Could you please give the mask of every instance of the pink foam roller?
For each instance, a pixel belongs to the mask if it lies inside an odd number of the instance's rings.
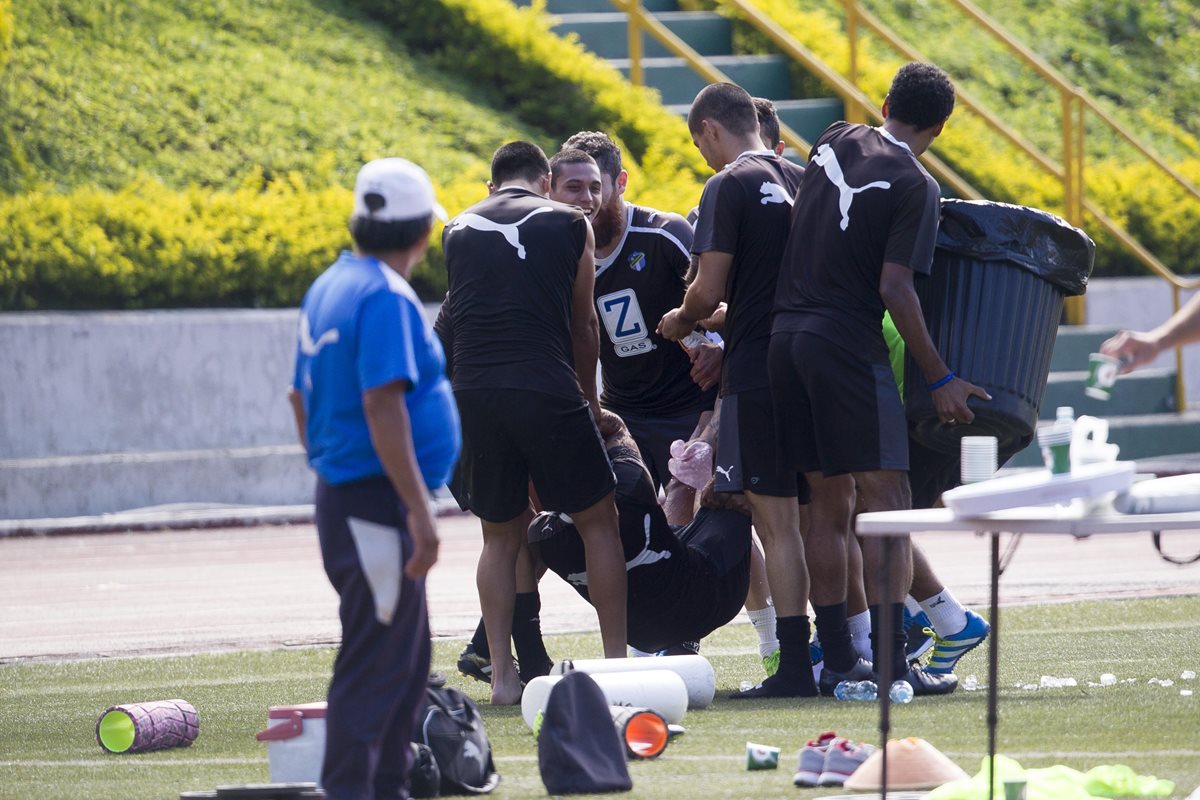
[[[169,700],[111,706],[100,715],[96,725],[96,740],[106,752],[118,753],[143,752],[167,748],[188,746],[197,738],[199,730],[199,717],[193,706],[184,700]]]

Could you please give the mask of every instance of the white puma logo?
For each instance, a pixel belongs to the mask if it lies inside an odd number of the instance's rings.
[[[643,549],[631,560],[626,562],[626,568],[627,572],[637,567],[654,563],[671,558],[671,551],[654,551],[649,549],[651,524],[651,514],[646,514],[644,518],[645,542]],[[569,573],[566,580],[574,585],[584,586],[588,585],[587,572]]]
[[[726,481],[732,481],[731,473],[733,468],[733,464],[728,467],[722,467],[718,465],[715,467],[715,471],[720,474],[724,477]]]
[[[851,187],[846,183],[845,176],[834,152],[828,144],[821,144],[811,162],[823,168],[828,178],[839,189],[839,208],[841,215],[840,229],[844,231],[848,228],[850,208],[854,197],[857,193],[873,188],[884,189],[890,189],[891,185],[889,181],[874,181],[862,187]]]
[[[339,340],[339,331],[334,327],[326,331],[314,341],[311,335],[310,323],[306,315],[301,312],[299,324],[299,341],[301,352],[305,355],[311,357],[317,355],[326,344],[336,344]]]
[[[470,758],[478,762],[481,766],[484,765],[484,755],[477,744],[469,738],[464,743],[461,753],[464,758]]]
[[[759,188],[763,196],[760,203],[764,205],[773,203],[778,204],[786,203],[790,206],[793,205],[793,198],[788,195],[783,187],[776,183],[764,181]]]
[[[502,224],[471,212],[464,212],[450,221],[448,232],[452,232],[465,228],[469,228],[483,232],[500,232],[508,243],[515,248],[518,258],[524,260],[526,256],[526,249],[520,242],[518,228],[532,217],[541,213],[553,211],[553,207],[546,206],[535,209],[521,219],[514,223]]]

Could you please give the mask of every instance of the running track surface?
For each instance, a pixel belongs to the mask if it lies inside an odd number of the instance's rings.
[[[0,539],[0,663],[333,644],[338,641],[337,599],[323,573],[314,527],[299,525],[125,534],[92,534]],[[1025,537],[1001,582],[1001,599],[1006,604],[1190,594],[1200,594],[1200,564],[1182,568],[1161,561],[1147,535],[1099,537],[1078,542],[1066,536]],[[427,583],[433,635],[463,638],[474,629],[480,609],[473,579],[481,541],[478,522],[470,516],[440,518],[441,556]],[[988,539],[969,535],[930,534],[918,536],[938,573],[966,605],[986,607],[988,594]],[[563,582],[551,574],[541,582],[543,630],[548,633],[597,629],[594,612]],[[1165,546],[1177,555],[1200,551],[1200,532],[1168,535]]]

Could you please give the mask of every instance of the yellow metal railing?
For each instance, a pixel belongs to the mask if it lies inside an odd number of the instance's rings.
[[[961,87],[956,87],[957,102],[981,119],[988,127],[1062,183],[1064,219],[1081,229],[1086,213],[1148,269],[1171,284],[1173,308],[1177,312],[1181,303],[1180,290],[1200,288],[1200,277],[1186,278],[1175,273],[1086,196],[1084,174],[1087,111],[1199,201],[1200,190],[1110,115],[1087,94],[967,0],[949,0],[974,22],[994,37],[1051,86],[1060,96],[1063,155],[1059,164]],[[846,77],[828,65],[749,0],[720,0],[773,42],[783,53],[804,66],[842,99],[847,119],[852,122],[883,121],[876,104],[859,89],[859,48],[862,29],[868,30],[905,58],[915,61],[929,61],[856,0],[844,0],[849,48],[849,68]],[[610,0],[627,15],[631,82],[644,85],[642,34],[647,32],[709,82],[733,82],[643,8],[640,0]],[[931,152],[921,157],[932,174],[958,196],[970,199],[982,198],[977,189]],[[1181,411],[1186,407],[1182,348],[1176,348],[1176,408]],[[1076,325],[1085,321],[1084,297],[1068,298],[1066,309],[1068,322]],[[781,124],[781,137],[788,146],[807,153],[811,145],[792,129]]]
[[[957,88],[957,99],[989,126],[1063,184],[1064,218],[1082,229],[1085,212],[1148,269],[1171,284],[1173,309],[1179,311],[1181,290],[1200,288],[1200,278],[1186,278],[1175,273],[1087,197],[1084,173],[1086,126],[1085,112],[1089,112],[1192,196],[1200,201],[1200,190],[1104,110],[1084,91],[1070,82],[1057,70],[1005,30],[969,0],[949,0],[969,18],[999,41],[1060,95],[1063,154],[1061,166],[1018,134],[961,88]],[[843,0],[846,10],[848,35],[850,42],[850,81],[857,85],[857,55],[860,25],[868,28],[897,52],[912,60],[927,61],[856,0]],[[1175,352],[1176,370],[1176,407],[1180,412],[1186,408],[1186,390],[1183,369],[1182,349],[1177,347]],[[1077,324],[1084,322],[1084,297],[1069,299],[1067,306],[1068,321]]]

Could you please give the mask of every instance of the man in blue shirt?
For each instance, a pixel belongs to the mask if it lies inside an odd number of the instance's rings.
[[[386,158],[366,163],[357,177],[350,227],[355,249],[345,253],[309,287],[301,307],[295,373],[290,399],[309,462],[317,473],[316,520],[325,571],[339,595],[343,636],[328,694],[327,735],[321,785],[329,799],[406,797],[412,735],[418,713],[423,707],[431,649],[423,578],[437,558],[438,542],[429,493],[448,481],[462,441],[442,348],[422,314],[421,304],[406,279],[427,248],[433,217],[446,218],[423,169],[400,158]]]

